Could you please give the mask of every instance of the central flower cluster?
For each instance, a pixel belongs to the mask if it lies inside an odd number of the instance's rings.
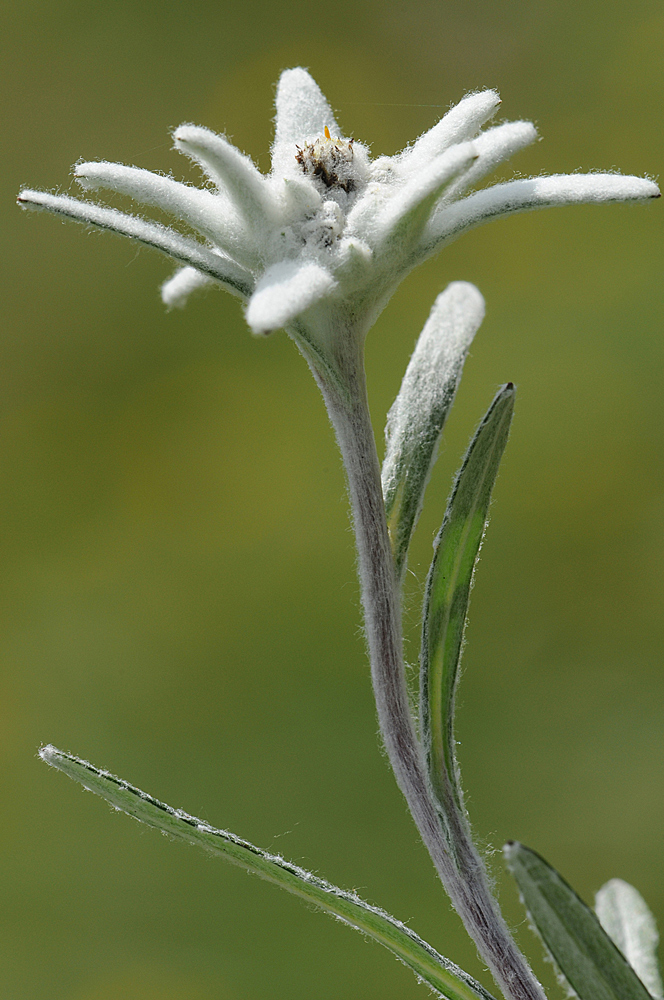
[[[342,135],[327,101],[307,71],[297,68],[283,72],[276,94],[276,128],[271,173],[266,176],[224,137],[197,126],[183,125],[174,132],[174,147],[199,165],[213,189],[197,188],[149,171],[107,162],[80,162],[73,174],[87,190],[108,189],[170,213],[202,239],[108,207],[62,195],[23,190],[18,202],[119,233],[158,249],[184,265],[161,289],[166,305],[182,305],[191,292],[206,285],[219,284],[245,300],[247,321],[254,333],[265,334],[281,327],[301,331],[325,353],[326,324],[319,306],[341,311],[361,337],[404,276],[415,266],[467,230],[491,218],[535,208],[573,203],[642,200],[660,195],[656,185],[647,179],[610,174],[564,175],[510,181],[468,194],[489,172],[538,137],[530,122],[509,122],[481,131],[501,104],[494,90],[468,95],[425,134],[398,155],[371,160],[366,146]]]
[[[365,149],[358,144],[357,155],[355,148],[355,140],[333,139],[326,125],[324,138],[319,138],[311,143],[305,143],[303,148],[297,147],[296,159],[305,173],[319,179],[326,188],[339,188],[347,194],[355,191],[367,181],[369,173],[369,164]]]
[[[295,145],[295,160],[306,177],[313,182],[321,198],[320,204],[311,214],[295,221],[289,229],[295,251],[308,251],[314,256],[319,257],[321,252],[331,251],[342,236],[347,227],[347,216],[350,209],[365,188],[370,177],[370,162],[367,149],[353,139],[332,138],[329,127],[325,126],[324,135],[302,145]]]

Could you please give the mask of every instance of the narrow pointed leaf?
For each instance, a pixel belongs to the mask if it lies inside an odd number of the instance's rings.
[[[615,202],[638,202],[660,197],[658,185],[646,178],[599,173],[593,174],[556,175],[508,181],[476,192],[459,201],[436,210],[425,228],[422,238],[422,256],[431,255],[469,230],[494,218],[536,209],[577,204],[599,204]]]
[[[174,809],[110,773],[96,768],[87,762],[47,745],[39,751],[42,759],[103,798],[115,808],[172,837],[196,845],[241,867],[286,890],[353,927],[382,944],[405,964],[439,996],[452,1000],[493,1000],[490,994],[470,976],[438,953],[406,926],[383,911],[363,901],[353,893],[344,891],[276,855],[270,854],[229,832],[217,829],[179,809]]]
[[[405,150],[401,155],[403,166],[409,171],[419,171],[433,160],[438,155],[453,144],[473,139],[483,124],[494,115],[500,103],[500,96],[494,90],[488,90],[469,95],[448,111],[439,122],[416,141],[413,146]]]
[[[514,406],[515,388],[510,382],[499,391],[473,438],[456,479],[447,507],[443,524],[434,544],[434,556],[428,578],[424,606],[423,633],[421,660],[420,714],[424,747],[432,786],[445,812],[453,805],[463,816],[463,805],[456,761],[454,733],[454,702],[468,606],[474,571],[488,519],[491,495],[508,437]]]
[[[405,247],[418,241],[436,203],[447,191],[453,188],[455,179],[470,173],[478,155],[472,141],[454,147],[444,152],[425,168],[413,176],[399,195],[390,200],[385,210],[377,215],[375,226],[380,236],[380,242],[385,245],[397,243]],[[371,210],[369,202],[364,219],[359,218],[354,224],[360,229],[366,222],[366,217]]]
[[[192,267],[218,281],[235,294],[246,299],[252,294],[255,282],[252,274],[235,261],[219,252],[163,226],[136,216],[66,196],[61,196],[27,189],[20,192],[17,201],[24,209],[43,210],[85,224],[128,237],[162,252],[182,264]]]
[[[596,915],[553,868],[536,853],[518,843],[512,842],[504,847],[507,864],[518,885],[522,899],[532,921],[546,948],[572,989],[581,1000],[650,1000],[650,995],[626,959],[602,927]]]
[[[473,285],[463,282],[454,282],[438,296],[412,355],[398,395],[388,415],[386,430],[386,452],[382,470],[383,493],[397,571],[400,578],[405,568],[408,546],[422,506],[423,498],[444,424],[455,394],[469,346],[484,317],[484,299]]]
[[[259,259],[245,225],[229,199],[220,194],[192,187],[168,177],[144,169],[103,162],[78,163],[74,169],[74,176],[85,190],[111,190],[130,197],[141,204],[155,206],[185,222],[234,259],[249,267],[255,267]]]
[[[341,134],[329,104],[317,84],[305,69],[299,67],[283,71],[277,85],[276,100],[275,138],[272,154],[272,163],[273,173],[278,176],[297,176],[299,171],[296,159],[296,145],[318,136],[322,137],[326,125],[334,136]]]
[[[628,883],[620,879],[612,879],[599,890],[595,898],[595,909],[601,925],[625,957],[652,996],[658,999],[664,997],[664,991],[657,956],[659,937],[655,919],[640,893]]]
[[[221,191],[225,193],[233,205],[251,226],[261,232],[268,230],[275,217],[274,202],[266,180],[247,155],[242,153],[225,138],[205,128],[189,125],[182,125],[174,132],[174,143],[176,148],[200,164],[213,179]]]
[[[369,237],[374,247],[379,250],[390,245],[398,245],[405,256],[409,249],[419,245],[426,227],[437,208],[437,203],[457,181],[465,175],[478,158],[474,142],[466,142],[447,149],[417,171],[405,173],[405,182],[387,198],[384,186],[378,184],[369,189],[355,204],[348,213],[346,224],[347,231],[357,237]]]
[[[465,174],[456,181],[445,192],[443,200],[447,203],[460,197],[465,190],[476,185],[487,175],[492,172],[503,162],[537,140],[537,130],[531,122],[522,121],[505,123],[483,132],[474,142],[477,155],[477,160]]]

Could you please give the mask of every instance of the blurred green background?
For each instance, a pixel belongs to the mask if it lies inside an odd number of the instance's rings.
[[[127,242],[17,210],[13,202],[20,185],[75,191],[68,169],[79,158],[108,158],[194,178],[170,146],[169,129],[187,120],[225,131],[265,169],[269,163],[273,86],[283,67],[307,65],[330,98],[344,129],[384,153],[401,149],[470,89],[495,85],[503,95],[502,116],[536,120],[544,140],[512,162],[504,175],[596,169],[656,175],[663,160],[664,12],[656,0],[560,3],[553,0],[341,0],[323,7],[299,0],[84,2],[25,0],[2,6],[2,273],[5,320],[0,341],[0,698],[1,878],[0,979],[10,1000],[234,1000],[422,997],[424,989],[384,951],[253,877],[140,828],[35,759],[39,742],[53,742],[121,775],[161,798],[288,856],[392,911],[490,986],[434,875],[377,743],[341,466],[312,378],[285,334],[252,340],[235,299],[215,292],[167,315],[156,293],[171,264]],[[450,481],[468,438],[500,382],[519,383],[517,413],[473,598],[458,725],[461,759],[474,826],[490,854],[508,838],[518,838],[546,855],[587,899],[610,876],[634,881],[664,925],[664,675],[664,462],[662,204],[580,208],[513,217],[476,230],[407,279],[369,337],[368,362],[372,408],[379,436],[416,336],[436,295],[451,279],[473,280],[487,297],[487,318],[475,342],[431,485],[412,560],[409,659],[416,662],[417,604]],[[560,996],[497,856],[491,862],[509,918],[555,996]]]

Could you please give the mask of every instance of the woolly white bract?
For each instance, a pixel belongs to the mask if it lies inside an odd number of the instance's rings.
[[[276,94],[276,130],[270,175],[262,176],[251,160],[222,137],[204,128],[184,124],[174,132],[175,147],[201,167],[212,187],[200,189],[142,169],[106,162],[78,163],[73,173],[84,188],[111,190],[168,212],[202,237],[204,242],[142,218],[66,196],[26,190],[19,195],[20,205],[46,210],[125,235],[164,252],[185,266],[161,287],[166,305],[182,305],[191,292],[205,285],[218,283],[246,301],[246,320],[255,334],[266,334],[282,326],[297,331],[324,353],[343,328],[363,336],[400,281],[412,268],[470,228],[495,217],[531,209],[574,203],[641,200],[659,196],[658,187],[648,179],[611,174],[563,175],[510,181],[467,195],[467,191],[508,157],[537,139],[533,124],[514,121],[480,132],[501,103],[492,89],[465,97],[430,130],[399,154],[371,160],[366,146],[342,135],[326,100],[307,70],[296,68],[283,72]]]

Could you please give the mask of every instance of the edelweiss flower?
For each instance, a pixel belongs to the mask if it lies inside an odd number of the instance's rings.
[[[27,190],[18,195],[21,206],[43,209],[128,236],[158,249],[185,265],[161,289],[166,305],[182,305],[191,291],[216,282],[246,301],[246,319],[254,333],[264,334],[285,326],[321,349],[341,328],[364,334],[403,277],[414,267],[467,230],[492,218],[525,210],[572,203],[642,200],[660,196],[657,186],[648,179],[606,173],[563,175],[514,180],[469,194],[465,193],[508,157],[537,139],[532,123],[514,122],[479,131],[499,107],[499,96],[491,90],[467,96],[413,144],[395,156],[371,160],[366,146],[343,136],[319,87],[303,68],[283,72],[276,95],[276,130],[270,175],[265,176],[225,138],[199,126],[183,125],[174,132],[175,147],[201,167],[212,187],[200,189],[142,169],[105,162],[78,163],[73,174],[85,189],[108,189],[166,211],[202,236],[204,242],[137,216],[65,196]]]
[[[454,754],[444,744],[438,761],[428,729],[430,705],[450,703],[440,716],[451,741],[453,690],[458,661],[459,611],[466,599],[463,581],[453,592],[456,610],[450,619],[442,609],[448,598],[427,591],[423,632],[427,650],[453,649],[437,681],[442,701],[428,695],[429,678],[424,679],[420,736],[412,716],[403,655],[401,588],[407,552],[442,429],[457,386],[467,349],[483,315],[483,299],[472,286],[456,283],[437,299],[389,417],[383,493],[361,355],[363,336],[402,278],[414,267],[467,230],[491,218],[530,209],[581,202],[630,201],[660,196],[651,180],[608,174],[541,177],[504,183],[468,194],[491,170],[536,138],[535,126],[526,122],[507,123],[480,132],[500,104],[494,90],[469,95],[410,147],[395,156],[371,159],[365,145],[343,136],[322,93],[306,71],[298,67],[282,74],[276,96],[276,130],[270,175],[262,176],[251,161],[221,136],[189,124],[174,132],[175,147],[201,167],[211,186],[201,189],[144,170],[106,162],[77,164],[74,173],[85,189],[108,189],[166,211],[198,234],[198,238],[120,211],[70,197],[24,190],[18,202],[123,234],[164,252],[183,266],[161,289],[165,304],[178,305],[196,288],[217,283],[245,300],[247,323],[259,335],[285,326],[308,361],[322,391],[345,464],[357,546],[365,624],[380,730],[396,777],[444,886],[505,996],[514,1000],[545,1000],[543,992],[508,932],[471,838],[458,784]],[[484,464],[480,485],[465,486],[459,523],[482,514],[476,503],[488,501],[492,474]],[[442,996],[470,996],[475,989],[441,958]],[[500,409],[500,434],[484,445],[497,460],[506,439],[510,410]],[[469,573],[476,554],[469,543],[461,552]],[[512,408],[513,386],[506,386],[499,397]],[[424,950],[429,969],[434,951]],[[464,463],[453,497],[468,467]]]

